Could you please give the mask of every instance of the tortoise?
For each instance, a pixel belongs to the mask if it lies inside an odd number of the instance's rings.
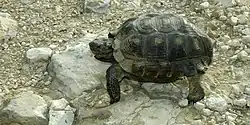
[[[183,78],[187,78],[189,89],[188,100],[189,104],[197,102],[203,99],[205,95],[204,90],[201,86],[201,79],[212,62],[213,54],[213,47],[212,40],[209,36],[189,22],[182,17],[169,13],[147,13],[149,14],[144,14],[128,19],[114,32],[109,32],[106,38],[97,38],[89,43],[90,50],[95,56],[95,58],[101,61],[113,63],[106,71],[107,91],[110,97],[110,105],[120,101],[120,83],[124,78],[136,80],[140,83],[152,82],[155,83],[167,83],[174,82]]]

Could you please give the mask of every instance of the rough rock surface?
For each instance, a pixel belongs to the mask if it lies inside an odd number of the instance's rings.
[[[94,89],[99,85],[101,85],[101,82],[105,79],[105,75],[103,75],[110,64],[105,64],[96,60],[92,55],[89,48],[88,43],[96,37],[89,34],[89,36],[83,37],[85,38],[79,40],[77,45],[67,48],[67,50],[61,53],[55,54],[53,55],[51,59],[51,63],[49,64],[48,69],[49,73],[53,76],[53,82],[51,85],[52,88],[56,89],[64,94],[69,98],[73,99],[78,96],[82,94],[82,92],[87,91]]]
[[[65,0],[61,1],[23,0],[19,2],[15,0],[0,0],[0,95],[0,112],[9,107],[8,102],[22,91],[27,91],[31,90],[42,96],[46,95],[53,99],[54,106],[59,107],[58,113],[51,110],[45,114],[48,120],[51,114],[54,119],[48,122],[58,124],[65,124],[58,122],[51,122],[61,119],[67,119],[69,125],[74,117],[73,124],[80,125],[106,124],[107,125],[120,125],[167,124],[228,125],[248,125],[250,114],[249,108],[250,104],[250,88],[249,84],[250,80],[250,38],[250,24],[249,19],[250,13],[249,0],[205,0],[201,1],[195,0],[172,0],[166,1],[144,0],[111,0],[110,6],[103,12],[101,7],[99,12],[92,11],[88,12],[84,11],[83,12],[86,0]],[[205,90],[206,96],[203,100],[193,105],[186,105],[185,99],[187,92],[186,86],[179,86],[174,83],[166,85],[158,85],[151,83],[145,84],[139,89],[133,86],[138,82],[126,80],[122,84],[122,100],[118,103],[107,107],[108,94],[102,84],[105,84],[104,74],[105,70],[110,64],[102,63],[94,59],[89,51],[86,40],[89,34],[99,34],[103,31],[116,29],[124,20],[146,12],[169,12],[177,14],[186,18],[203,30],[215,41],[214,60],[207,73],[202,81],[202,85]],[[34,66],[27,63],[26,52],[33,48],[44,48],[42,47],[50,48],[53,52],[55,57],[62,62],[50,63],[51,59],[47,62],[37,61]],[[50,73],[46,72],[48,63],[58,66],[56,69],[50,67]],[[93,0],[92,3],[103,3],[103,0]],[[65,100],[59,103],[55,103],[63,97],[67,100],[67,104]],[[17,122],[12,122],[11,125],[21,125]],[[84,67],[87,63],[91,70]],[[69,107],[69,105],[77,109],[77,111]],[[47,120],[40,124],[48,124]],[[61,68],[56,64],[63,64]],[[222,108],[215,107],[222,104]],[[48,106],[51,101],[46,101]],[[18,109],[18,107],[14,107],[11,109]],[[67,48],[66,45],[72,45]],[[4,118],[1,114],[0,118]],[[66,106],[63,110],[60,109]]]
[[[52,101],[49,112],[49,125],[72,125],[74,120],[74,117],[75,109],[69,106],[69,104],[66,99],[62,98],[58,100],[52,100]]]
[[[28,92],[24,92],[17,95],[12,99],[10,101],[7,106],[3,108],[0,112],[0,120],[2,124],[5,123],[17,122],[18,123],[30,125],[46,125],[48,124],[48,120],[46,116],[47,110],[47,104],[44,99],[41,96],[34,94],[30,91]]]

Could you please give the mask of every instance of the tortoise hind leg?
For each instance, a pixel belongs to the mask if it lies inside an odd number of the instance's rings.
[[[124,77],[125,75],[123,74],[125,74],[122,69],[118,64],[112,64],[107,70],[106,72],[107,88],[108,93],[110,97],[110,104],[112,104],[120,101],[120,83]]]
[[[189,89],[189,94],[187,99],[188,99],[189,104],[192,103],[198,102],[199,101],[203,99],[205,95],[204,89],[201,86],[201,79],[203,75],[204,74],[197,74],[197,75],[190,77],[188,77]]]

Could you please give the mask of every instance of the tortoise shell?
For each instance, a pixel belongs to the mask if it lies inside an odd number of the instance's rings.
[[[113,55],[115,59],[120,65],[124,71],[138,77],[139,76],[143,77],[158,78],[170,77],[174,74],[178,74],[180,76],[192,76],[200,72],[204,72],[211,63],[213,54],[212,42],[210,38],[203,32],[199,30],[193,25],[181,17],[171,14],[146,14],[135,18],[131,18],[126,21],[118,28],[117,32],[114,37],[113,46]]]

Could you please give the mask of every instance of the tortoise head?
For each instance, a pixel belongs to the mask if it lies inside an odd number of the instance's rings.
[[[95,58],[101,61],[107,62],[111,62],[114,61],[113,52],[112,44],[110,40],[107,38],[98,38],[94,40],[89,43],[89,45],[90,49],[95,56]]]

